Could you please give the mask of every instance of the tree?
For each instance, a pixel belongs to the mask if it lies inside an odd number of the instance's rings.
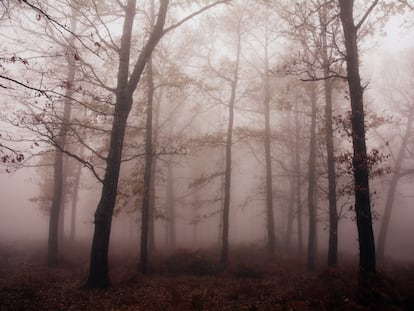
[[[398,113],[398,119],[402,121],[403,125],[401,127],[397,125],[398,133],[391,143],[390,148],[390,153],[392,157],[391,178],[389,182],[382,219],[377,242],[377,258],[380,260],[384,259],[386,246],[387,235],[393,209],[395,197],[399,183],[403,177],[412,174],[412,170],[406,168],[409,155],[409,147],[412,143],[412,131],[414,124],[414,111],[412,87],[414,81],[413,77],[414,71],[414,67],[411,55],[404,55],[403,59],[409,61],[403,61],[403,65],[396,65],[394,62],[391,69],[388,65],[385,69],[387,73],[385,79],[382,89],[385,93],[385,100],[391,105],[395,105]],[[397,150],[396,155],[392,150]],[[399,144],[395,146],[395,141]],[[387,141],[386,145],[390,145]]]
[[[340,17],[343,29],[346,52],[347,76],[351,105],[351,118],[353,153],[353,160],[352,158],[354,181],[355,207],[359,243],[360,255],[359,271],[362,278],[376,272],[376,264],[375,245],[373,232],[369,183],[369,177],[365,131],[365,120],[363,96],[363,90],[359,70],[359,55],[357,42],[358,36],[358,31],[365,20],[377,4],[379,0],[374,0],[359,22],[355,23],[353,14],[354,8],[354,0],[339,0],[340,12]]]
[[[333,82],[330,78],[331,72],[331,67],[334,61],[330,56],[332,52],[328,50],[328,31],[335,35],[336,26],[331,27],[334,29],[329,29],[329,25],[327,13],[327,1],[325,0],[319,12],[319,20],[321,28],[321,34],[322,48],[320,52],[322,60],[324,84],[325,110],[326,149],[327,159],[328,187],[329,215],[329,231],[328,254],[328,266],[337,265],[338,247],[338,217],[337,206],[336,183],[336,176],[334,155],[334,151],[333,116],[332,117],[333,103],[332,97],[333,89]],[[337,19],[333,19],[333,23],[336,23]],[[334,42],[330,44],[334,45]]]
[[[127,4],[122,7],[125,13],[121,43],[119,50],[119,62],[117,83],[115,108],[111,134],[101,197],[95,213],[95,227],[92,244],[89,275],[85,287],[105,287],[109,286],[108,266],[108,253],[111,223],[116,197],[125,131],[127,120],[133,101],[133,94],[139,82],[147,61],[163,34],[165,21],[169,2],[168,0],[161,0],[160,3],[157,20],[151,33],[146,43],[141,51],[130,75],[129,70],[133,24],[136,11],[136,0],[128,0]]]
[[[74,86],[75,76],[77,68],[75,54],[76,56],[76,49],[74,45],[75,39],[73,35],[70,35],[67,48],[68,48],[67,59],[68,70],[66,84],[66,92],[64,102],[63,114],[58,134],[57,133],[56,141],[54,165],[54,188],[50,212],[48,249],[48,266],[55,266],[58,261],[58,243],[59,221],[62,212],[61,211],[64,201],[65,174],[64,173],[64,153],[67,135],[70,124],[71,112],[71,99],[74,93]],[[70,4],[71,9],[70,28],[70,33],[76,33],[77,15],[78,10],[76,3],[72,1]]]
[[[133,102],[133,95],[137,87],[147,62],[159,41],[169,31],[174,29],[193,17],[216,5],[228,1],[220,1],[214,2],[189,15],[170,27],[164,29],[169,4],[169,0],[160,0],[156,22],[131,71],[130,70],[133,25],[136,12],[136,0],[128,0],[126,5],[122,6],[124,13],[124,20],[120,46],[117,50],[119,55],[119,63],[117,81],[115,92],[116,97],[108,152],[101,196],[95,214],[95,225],[91,252],[89,276],[85,288],[109,286],[108,265],[108,251],[112,217],[116,199],[123,146],[127,121]]]
[[[317,101],[316,86],[314,82],[309,87],[311,107],[311,122],[310,133],[309,150],[308,173],[308,199],[309,225],[308,244],[308,248],[307,267],[308,271],[313,271],[315,267],[316,243],[316,203],[315,195],[316,189],[316,125],[317,105]]]
[[[243,8],[242,11],[236,13],[235,22],[235,57],[234,64],[231,65],[230,77],[224,77],[224,80],[230,84],[230,96],[228,100],[228,119],[226,139],[225,155],[224,190],[223,208],[222,237],[222,243],[220,263],[226,265],[228,261],[229,243],[229,217],[230,207],[231,187],[232,165],[232,154],[233,134],[234,112],[234,108],[236,101],[236,96],[239,78],[240,64],[242,41],[242,36]]]

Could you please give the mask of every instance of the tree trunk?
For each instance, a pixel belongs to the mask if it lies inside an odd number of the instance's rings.
[[[339,0],[340,8],[340,16],[343,28],[346,51],[347,77],[351,101],[351,119],[352,131],[353,153],[353,163],[355,204],[360,254],[360,259],[359,270],[362,277],[376,272],[376,261],[374,237],[372,225],[371,205],[370,201],[369,178],[369,171],[367,158],[364,115],[363,98],[363,91],[360,78],[357,39],[357,32],[358,28],[354,25],[353,10],[353,0]]]
[[[152,181],[153,149],[153,110],[154,88],[152,65],[152,58],[150,57],[147,64],[147,80],[148,86],[147,99],[146,132],[145,155],[144,188],[142,206],[142,212],[141,241],[140,264],[140,269],[142,273],[147,274],[148,270],[149,242],[150,216],[154,217],[150,210],[151,196],[152,192],[151,189]]]
[[[67,88],[65,94],[64,107],[62,120],[56,140],[54,167],[54,189],[51,208],[50,211],[49,228],[48,249],[48,266],[56,266],[58,262],[58,254],[59,220],[63,203],[64,179],[63,165],[64,157],[63,151],[65,148],[67,133],[71,116],[71,101],[70,99],[74,91],[73,87],[76,70],[76,66],[74,44],[74,38],[72,35],[69,40],[67,62],[68,69],[67,82]],[[71,23],[70,27],[71,33],[76,33],[76,26],[77,10],[74,3],[71,3]]]
[[[171,158],[167,165],[167,201],[166,203],[168,220],[167,240],[168,241],[167,245],[170,252],[174,252],[176,244],[175,219],[175,205],[174,182],[174,175],[172,163]]]
[[[397,155],[393,169],[392,177],[390,183],[387,193],[387,195],[383,217],[378,238],[377,253],[377,257],[379,260],[383,260],[385,255],[385,247],[387,234],[392,212],[395,194],[400,177],[401,169],[403,162],[405,150],[412,133],[412,128],[414,120],[414,110],[411,109],[407,118],[407,123],[404,135],[402,139],[401,145]]]
[[[264,111],[265,127],[264,146],[265,152],[266,174],[266,204],[267,226],[268,254],[270,258],[275,258],[275,237],[274,222],[273,199],[272,167],[271,150],[271,140],[270,117],[270,86],[269,75],[268,52],[268,40],[267,23],[266,23],[265,46],[264,45],[265,51],[264,94]]]
[[[328,266],[333,266],[337,264],[338,236],[337,196],[336,195],[336,178],[334,152],[333,121],[332,123],[332,82],[329,77],[330,62],[328,52],[327,35],[326,6],[324,5],[319,16],[320,19],[322,40],[322,58],[323,64],[324,86],[325,108],[325,121],[327,162],[328,184],[329,219],[329,231],[328,254]]]
[[[231,83],[231,94],[229,102],[229,116],[227,133],[226,144],[226,151],[224,191],[223,217],[222,238],[222,247],[221,254],[220,263],[226,265],[228,261],[228,250],[229,228],[229,215],[230,205],[231,183],[231,177],[232,171],[231,167],[232,157],[232,141],[233,133],[234,111],[234,107],[236,99],[236,93],[238,82],[239,68],[241,49],[241,42],[240,25],[238,25],[237,42],[236,61],[233,76]]]
[[[123,143],[128,113],[129,109],[119,109],[117,104],[115,115],[113,121],[113,126],[110,141],[110,146],[101,196],[97,209],[94,216],[94,222],[95,226],[91,252],[89,276],[85,287],[93,288],[108,287],[110,284],[108,273],[108,254],[112,217],[116,199]],[[132,96],[124,96],[120,95],[117,102],[126,103],[121,106],[132,103]]]
[[[300,131],[299,108],[299,102],[297,101],[295,116],[295,140],[296,138],[295,145],[295,159],[296,181],[296,202],[297,216],[298,246],[299,254],[302,255],[303,251],[303,241],[302,208],[302,199],[301,195],[302,193],[301,170],[300,155],[301,153],[300,148],[301,144],[300,137]]]
[[[74,175],[75,177],[72,193],[71,209],[70,238],[71,243],[74,243],[75,239],[76,231],[76,227],[77,207],[79,190],[81,171],[82,173],[82,167],[80,163],[76,163],[76,167]]]
[[[119,174],[122,155],[123,143],[127,120],[133,101],[133,94],[139,82],[147,61],[163,34],[163,29],[169,2],[166,0],[161,0],[158,15],[157,22],[146,44],[141,51],[131,74],[129,76],[129,68],[131,44],[132,30],[136,7],[136,0],[128,0],[125,10],[125,16],[123,30],[121,38],[121,46],[119,52],[119,65],[115,109],[105,173],[101,197],[95,215],[95,226],[91,252],[89,276],[85,286],[87,288],[106,287],[110,285],[108,273],[108,258],[109,242],[112,218],[117,191]]]
[[[308,200],[309,222],[308,247],[307,271],[313,271],[315,267],[316,236],[316,210],[315,201],[316,179],[316,167],[315,169],[316,161],[316,114],[317,110],[316,103],[316,86],[314,82],[310,85],[311,113],[310,143],[310,149],[308,167]]]
[[[295,212],[295,177],[292,177],[290,181],[290,187],[288,203],[288,209],[287,220],[285,238],[285,249],[288,254],[291,250],[291,245],[293,228],[293,224]]]

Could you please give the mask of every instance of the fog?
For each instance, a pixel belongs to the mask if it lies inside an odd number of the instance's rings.
[[[409,4],[397,6],[387,2],[371,11],[367,2],[359,2],[354,9],[356,20],[363,18],[357,36],[364,113],[362,112],[366,146],[365,154],[356,156],[355,111],[351,111],[352,83],[347,75],[348,49],[341,22],[339,5],[329,3],[277,1],[170,1],[73,1],[33,3],[5,1],[1,17],[0,70],[0,155],[2,160],[0,179],[0,254],[2,263],[10,263],[7,249],[36,253],[39,265],[59,268],[70,259],[88,278],[87,287],[107,287],[109,283],[107,259],[119,258],[136,263],[142,274],[160,269],[162,260],[181,254],[201,254],[213,262],[225,266],[240,259],[236,254],[242,250],[249,254],[265,254],[276,263],[279,259],[307,261],[307,271],[314,271],[314,259],[319,267],[356,263],[363,249],[358,238],[357,217],[367,217],[372,228],[379,267],[391,262],[413,263],[414,257],[414,218],[412,186],[414,175],[413,139],[414,109],[414,72],[413,9]],[[355,213],[359,206],[354,197],[360,192],[353,174],[360,169],[355,165],[360,158],[364,159],[369,178],[368,215]]]

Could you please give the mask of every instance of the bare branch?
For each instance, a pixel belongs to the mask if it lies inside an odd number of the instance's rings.
[[[361,19],[356,25],[355,27],[357,31],[362,25],[368,17],[369,15],[375,7],[378,4],[379,0],[374,0]]]
[[[191,14],[184,18],[180,21],[176,23],[165,29],[164,28],[163,35],[172,30],[180,26],[189,20],[209,9],[217,5],[231,2],[231,0],[221,0],[213,3],[204,7],[197,11]]]

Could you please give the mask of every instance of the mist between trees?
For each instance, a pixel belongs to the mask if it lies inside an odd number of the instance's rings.
[[[58,1],[1,1],[0,85],[1,113],[0,151],[2,167],[1,243],[8,244],[23,240],[40,240],[47,248],[47,265],[57,266],[68,250],[79,242],[90,246],[88,275],[85,287],[106,287],[110,285],[108,259],[120,249],[136,262],[140,273],[149,274],[156,256],[175,253],[179,249],[213,250],[218,264],[224,267],[232,260],[232,250],[242,247],[262,248],[272,261],[288,255],[305,257],[307,269],[312,272],[318,263],[331,266],[340,265],[343,254],[358,255],[361,280],[376,274],[377,264],[386,258],[413,259],[412,235],[411,182],[413,175],[414,64],[412,38],[412,6],[409,1],[250,1],[246,0],[200,1],[176,0],[118,1],[62,0]]]

